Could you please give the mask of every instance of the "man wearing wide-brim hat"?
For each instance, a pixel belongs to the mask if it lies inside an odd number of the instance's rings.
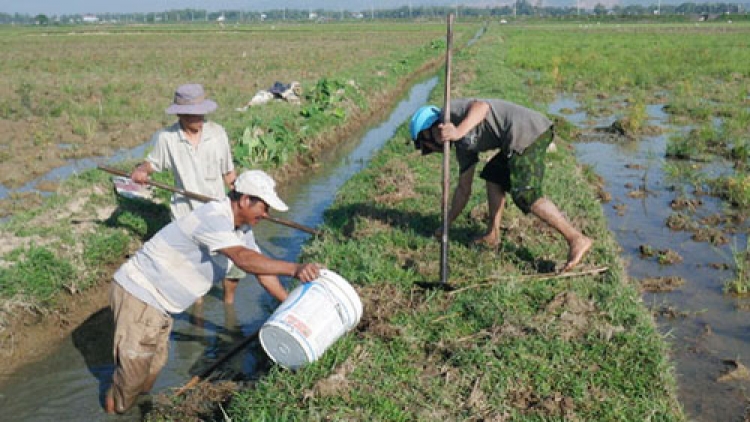
[[[176,188],[218,199],[225,198],[227,189],[231,189],[236,177],[231,150],[227,134],[222,126],[214,122],[206,120],[205,116],[217,109],[217,104],[208,98],[201,84],[192,83],[179,86],[175,92],[172,104],[166,110],[166,114],[177,115],[178,121],[172,125],[153,134],[151,141],[153,147],[143,163],[136,167],[131,174],[131,180],[140,183],[145,183],[152,172],[173,171]],[[174,192],[171,199],[170,209],[173,220],[188,214],[203,203]],[[224,302],[233,303],[238,279],[244,277],[244,273],[237,271],[230,274],[224,284]]]
[[[205,116],[217,109],[217,103],[207,98],[201,84],[185,84],[176,89],[173,102],[166,110],[167,114],[177,115],[178,121],[172,125],[155,133],[151,139],[153,150],[149,153],[144,162],[133,170],[131,177],[135,182],[144,183],[152,172],[173,171],[177,188],[219,199],[226,195],[226,188],[230,187],[236,177],[227,134],[219,124],[206,120]],[[176,193],[172,196],[171,209],[173,219],[187,214],[202,203]]]

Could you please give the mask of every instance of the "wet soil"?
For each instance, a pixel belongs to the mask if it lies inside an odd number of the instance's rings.
[[[60,119],[55,124],[55,131],[60,134],[58,145],[41,145],[35,140],[36,132],[51,129],[42,127],[49,125],[38,118],[29,118],[29,120],[15,121],[0,118],[0,131],[6,139],[18,140],[18,142],[3,144],[0,150],[6,159],[0,159],[0,184],[9,188],[17,188],[55,168],[65,165],[68,160],[95,156],[106,157],[123,148],[131,148],[148,140],[149,134],[159,129],[159,122],[131,122],[116,128],[111,128],[109,132],[96,134],[89,137],[74,135],[70,122]],[[45,189],[55,189],[51,183]],[[69,149],[68,145],[76,145]]]
[[[43,311],[36,309],[16,310],[15,315],[0,334],[0,377],[5,378],[23,365],[31,364],[47,356],[59,347],[60,343],[71,336],[74,330],[83,324],[88,318],[104,309],[108,309],[110,283],[104,279],[101,283],[81,294],[68,294],[61,298],[62,305],[54,309]]]
[[[642,291],[651,292],[665,292],[672,291],[682,286],[685,282],[684,278],[673,276],[669,276],[667,277],[648,277],[638,281]]]

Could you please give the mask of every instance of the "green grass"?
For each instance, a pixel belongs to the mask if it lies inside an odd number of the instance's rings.
[[[721,176],[709,182],[713,187],[713,191],[732,205],[740,209],[747,209],[750,205],[750,174],[743,173],[727,176]]]
[[[671,24],[649,25],[610,23],[586,27],[570,25],[543,25],[532,27],[503,27],[504,41],[508,48],[498,59],[519,70],[530,91],[530,97],[539,101],[550,102],[558,92],[575,93],[586,111],[595,116],[602,107],[615,112],[615,116],[630,133],[637,133],[646,126],[644,105],[664,102],[671,123],[691,127],[691,131],[669,135],[666,158],[706,162],[720,158],[735,162],[735,173],[710,182],[717,187],[711,193],[727,200],[730,205],[741,207],[749,200],[744,188],[748,165],[748,125],[747,94],[750,83],[750,52],[748,48],[750,25],[743,22],[728,29],[725,24]]]
[[[750,251],[746,242],[744,250],[740,248],[735,248],[732,255],[735,265],[735,273],[733,278],[725,282],[724,289],[728,293],[742,296],[750,294]]]
[[[409,144],[403,127],[363,171],[351,179],[338,193],[335,204],[326,212],[325,224],[332,237],[315,240],[305,247],[304,258],[323,262],[356,285],[365,301],[364,326],[335,343],[321,360],[294,373],[274,368],[252,387],[236,395],[228,412],[236,420],[464,420],[474,418],[507,418],[511,420],[684,420],[675,396],[675,384],[664,343],[633,286],[628,283],[600,207],[565,145],[549,161],[546,192],[596,244],[582,267],[607,266],[610,270],[602,275],[540,280],[532,277],[543,263],[565,261],[566,244],[510,204],[504,219],[505,235],[498,251],[472,246],[468,239],[483,227],[470,214],[482,208],[485,194],[479,181],[465,213],[451,228],[449,259],[452,285],[468,288],[455,294],[417,289],[415,282],[439,280],[439,243],[430,234],[440,223],[440,157],[422,158]],[[483,97],[500,96],[533,106],[518,69],[498,65],[497,56],[506,53],[497,29],[457,57],[456,74],[472,75],[459,90]],[[432,101],[439,104],[441,88],[437,88]],[[471,60],[461,60],[462,54],[472,55]]]
[[[564,144],[549,161],[546,193],[596,244],[581,268],[608,266],[605,274],[546,279],[535,278],[540,268],[565,261],[567,247],[561,239],[510,204],[504,218],[505,233],[498,251],[475,247],[468,240],[485,226],[471,214],[481,215],[485,200],[480,180],[465,213],[451,229],[449,257],[452,285],[469,288],[455,294],[414,288],[416,281],[438,281],[439,243],[431,235],[440,222],[440,157],[422,157],[408,144],[406,129],[402,128],[368,166],[343,187],[324,219],[328,236],[308,243],[301,258],[323,262],[356,285],[365,303],[365,316],[357,330],[336,342],[318,362],[293,373],[276,367],[251,387],[236,394],[227,410],[234,420],[466,420],[471,418],[525,420],[682,420],[666,348],[634,286],[628,284],[615,244],[587,179]],[[339,82],[355,78],[367,99],[364,110],[382,90],[392,91],[426,62],[441,58],[433,43],[444,35],[443,25],[383,25],[356,29],[346,26],[287,28],[282,34],[258,32],[128,32],[114,34],[108,41],[134,38],[153,46],[140,61],[127,62],[128,74],[150,75],[146,81],[133,81],[118,73],[117,62],[96,72],[62,72],[69,80],[61,85],[71,99],[61,100],[43,77],[24,79],[23,70],[42,68],[46,75],[84,63],[74,56],[57,61],[39,55],[2,63],[14,76],[1,88],[28,101],[22,108],[1,101],[0,109],[18,119],[56,113],[100,117],[112,127],[125,120],[121,103],[136,111],[130,117],[152,119],[163,111],[160,102],[168,97],[176,80],[188,75],[212,82],[220,104],[237,104],[255,89],[302,74],[308,88],[325,77]],[[3,226],[4,238],[41,241],[6,254],[0,278],[4,300],[9,288],[38,295],[31,279],[42,280],[50,292],[82,289],[72,281],[100,282],[108,266],[115,264],[168,220],[165,206],[119,200],[113,196],[107,174],[91,170],[67,182],[39,207],[19,213]],[[555,48],[542,47],[551,39],[560,52],[563,79],[581,64],[568,45],[534,31],[508,33],[494,25],[479,42],[456,53],[454,95],[500,97],[542,110],[540,99],[557,88],[546,85],[546,69],[520,63],[522,53],[541,64]],[[247,63],[223,74],[211,59],[196,59],[202,52],[188,50],[175,69],[158,61],[176,36],[187,44],[206,37],[225,42],[216,54],[256,47],[245,42],[250,35],[261,39],[257,46],[287,45],[307,61],[298,66],[281,60]],[[259,124],[271,124],[279,115],[292,131],[305,127],[306,117],[280,106],[258,110]],[[242,134],[249,123],[246,115],[232,117],[226,106],[216,117],[233,134]],[[263,62],[268,80],[254,82],[249,92],[236,89]],[[345,39],[331,51],[302,48],[313,34],[323,42]],[[75,50],[106,56],[96,43],[82,34]],[[343,124],[335,114],[327,116],[319,134]],[[88,200],[84,207],[71,213],[71,202],[84,193]],[[648,85],[646,70],[626,87]],[[351,60],[352,45],[370,59]],[[113,103],[95,101],[103,91],[111,94]],[[24,32],[19,37],[37,46],[42,42]],[[602,47],[596,37],[589,37],[591,52]],[[442,88],[437,88],[431,101],[440,105]],[[55,42],[74,43],[57,32]],[[398,39],[416,40],[395,46]],[[99,219],[97,212],[114,210]],[[612,49],[626,44],[624,36]],[[613,80],[631,77],[621,72]],[[516,46],[526,41],[525,53]],[[561,87],[573,83],[560,78]],[[237,63],[228,59],[219,67]],[[600,82],[607,88],[616,82]],[[87,218],[89,224],[73,223]]]
[[[48,248],[33,245],[28,248],[17,248],[6,257],[15,263],[9,267],[0,269],[0,287],[4,293],[11,297],[16,296],[38,298],[42,303],[50,301],[60,290],[73,281],[76,275],[76,271],[70,262],[60,259]]]

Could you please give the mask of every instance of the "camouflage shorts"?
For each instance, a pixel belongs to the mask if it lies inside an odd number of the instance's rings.
[[[525,213],[529,213],[532,205],[543,196],[543,185],[546,151],[553,138],[553,130],[551,129],[544,133],[521,154],[513,152],[509,157],[504,151],[498,152],[484,167],[480,175],[482,179],[500,185],[504,192],[508,192],[517,206]]]

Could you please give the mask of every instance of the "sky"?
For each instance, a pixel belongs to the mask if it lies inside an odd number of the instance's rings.
[[[377,8],[395,8],[406,5],[417,6],[427,4],[442,5],[455,3],[447,0],[281,0],[127,0],[0,0],[0,13],[12,14],[17,13],[33,15],[39,14],[56,15],[66,14],[107,13],[158,12],[174,9],[182,9],[189,8],[212,11],[229,10],[241,10],[258,11],[284,8],[305,10],[321,8],[331,10],[370,10],[371,7]],[[490,3],[505,4],[511,0],[504,0]]]

